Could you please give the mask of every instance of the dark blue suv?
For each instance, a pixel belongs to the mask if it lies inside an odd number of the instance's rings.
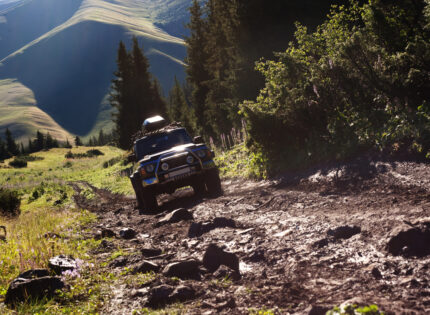
[[[220,195],[222,192],[218,169],[213,161],[214,153],[203,142],[201,137],[196,137],[192,139],[184,128],[177,124],[173,124],[152,130],[147,122],[149,119],[144,122],[145,127],[151,131],[146,133],[143,137],[135,141],[134,146],[134,159],[138,162],[136,170],[130,178],[137,197],[138,208],[142,211],[150,211],[157,208],[157,204],[156,195],[163,193],[172,193],[178,188],[186,186],[192,186],[196,194],[200,194],[207,193],[214,196]]]

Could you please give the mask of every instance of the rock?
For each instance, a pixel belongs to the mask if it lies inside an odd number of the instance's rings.
[[[214,244],[210,244],[207,249],[203,257],[203,264],[206,269],[210,272],[214,272],[222,265],[226,266],[239,273],[239,259],[235,254],[227,252],[220,248]]]
[[[55,273],[59,275],[68,270],[73,270],[77,268],[77,264],[75,260],[72,256],[59,255],[50,259],[49,260],[48,267]]]
[[[330,312],[331,308],[326,306],[322,306],[312,305],[306,309],[304,313],[310,315],[325,315],[329,310]]]
[[[111,262],[110,261],[109,267],[115,268],[119,267],[123,267],[127,265],[128,263],[128,259],[124,257],[119,257],[117,258]]]
[[[192,223],[189,229],[188,233],[188,237],[192,238],[194,237],[198,237],[215,229],[219,228],[223,228],[227,227],[234,228],[236,227],[236,224],[234,220],[223,217],[218,217],[208,222],[204,222]]]
[[[143,273],[154,272],[158,272],[160,268],[158,265],[152,262],[148,261],[142,261],[142,262],[133,268],[132,272],[135,273]]]
[[[130,228],[125,228],[120,230],[120,237],[127,240],[132,239],[136,236],[136,231]]]
[[[236,281],[241,279],[241,274],[236,271],[234,271],[228,267],[224,266],[220,266],[213,274],[213,276],[217,279],[221,280],[228,279]]]
[[[50,273],[48,269],[33,269],[22,273],[16,278],[20,278],[29,279],[45,277],[50,275]]]
[[[329,240],[327,238],[323,238],[325,239],[322,239],[313,243],[311,246],[311,247],[316,248],[322,248],[328,245],[329,244]]]
[[[169,303],[169,296],[173,293],[174,289],[174,287],[166,285],[161,285],[151,289],[148,294],[148,299],[146,305],[153,308],[161,306],[166,304]]]
[[[327,235],[331,236],[335,239],[337,240],[342,239],[348,239],[352,237],[354,235],[361,233],[361,228],[357,226],[341,226],[334,229],[330,229],[328,230]]]
[[[374,267],[371,271],[371,273],[374,278],[378,280],[382,279],[382,275],[380,271],[377,267]]]
[[[101,232],[101,237],[104,238],[112,238],[116,237],[116,233],[113,231],[109,229],[102,229]]]
[[[263,261],[267,258],[265,258],[265,253],[264,249],[257,249],[257,250],[252,253],[252,254],[248,256],[247,260],[251,261],[252,262],[258,262]]]
[[[148,299],[146,305],[153,308],[159,307],[170,303],[183,302],[194,298],[196,294],[195,290],[189,286],[181,285],[176,288],[172,286],[165,285],[161,285],[151,289],[148,294]]]
[[[215,303],[211,303],[207,301],[203,301],[202,306],[204,308],[216,309],[217,311],[218,312],[219,312],[227,308],[232,309],[236,307],[236,303],[234,298],[229,298],[227,301],[216,304]]]
[[[393,230],[389,237],[390,238],[386,246],[388,252],[395,256],[401,255],[407,257],[422,257],[426,256],[430,254],[430,222],[424,222],[419,222],[413,225],[402,225],[398,227]]]
[[[194,298],[196,293],[194,289],[191,287],[180,285],[174,291],[169,297],[170,302],[183,302]]]
[[[168,214],[157,223],[154,225],[157,227],[167,224],[181,222],[179,221],[193,220],[193,216],[191,212],[184,208],[180,208]]]
[[[201,263],[196,260],[184,260],[186,261],[174,262],[169,264],[164,268],[163,273],[165,276],[172,277],[177,277],[181,279],[194,278],[198,276],[200,271],[199,268],[200,264]]]
[[[45,297],[49,298],[54,296],[56,290],[61,290],[65,286],[61,278],[48,276],[50,271],[43,269],[37,269],[35,270],[30,270],[23,273],[13,280],[6,293],[5,300],[5,304],[13,306],[17,303],[29,300],[39,300]]]
[[[162,254],[162,250],[161,249],[149,248],[143,248],[142,247],[141,252],[144,257],[153,257],[158,256]]]

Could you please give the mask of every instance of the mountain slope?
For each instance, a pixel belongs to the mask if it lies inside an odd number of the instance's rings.
[[[34,35],[47,27],[43,23],[39,23],[32,35],[22,29],[27,39],[33,36],[32,40],[0,59],[0,79],[15,78],[33,92],[38,107],[53,118],[61,127],[74,134],[87,135],[102,127],[110,124],[110,107],[106,105],[106,98],[115,67],[116,51],[120,39],[129,44],[131,35],[137,35],[151,64],[151,71],[159,80],[165,92],[169,90],[175,75],[180,79],[184,78],[183,60],[185,56],[185,48],[182,40],[166,33],[154,24],[173,23],[175,18],[182,19],[186,14],[186,8],[189,4],[189,0],[174,1],[124,0],[113,1],[93,0],[65,0],[56,2],[65,5],[57,10],[62,12],[62,18],[72,16],[63,22],[57,17],[53,28],[39,36]],[[4,14],[7,23],[0,24],[0,34],[10,22],[11,17],[22,16],[29,12],[28,6],[32,5],[33,13],[50,8],[53,0],[32,0]],[[5,123],[0,116],[0,132]],[[176,16],[169,15],[169,10],[175,11]],[[9,40],[9,48],[14,45]]]

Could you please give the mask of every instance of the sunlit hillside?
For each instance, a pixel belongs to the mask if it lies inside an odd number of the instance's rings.
[[[120,39],[129,45],[134,34],[138,37],[151,64],[151,71],[160,82],[165,94],[171,88],[175,74],[180,79],[184,78],[183,60],[185,56],[185,48],[182,39],[171,35],[162,29],[165,24],[168,29],[178,28],[177,33],[183,33],[183,20],[187,13],[191,0],[138,0],[119,0],[115,1],[95,0],[25,0],[9,4],[8,9],[0,7],[0,79],[14,80],[32,92],[37,107],[52,118],[59,126],[58,133],[62,129],[70,133],[83,136],[97,132],[101,128],[109,129],[111,108],[107,103],[107,96],[115,67],[116,52]],[[10,120],[0,114],[0,134],[9,123],[13,133],[22,136],[28,136],[28,131],[34,129],[34,123],[28,119],[25,121],[33,126],[17,123],[10,125]],[[0,109],[9,117],[17,114],[18,107],[7,106],[6,102],[0,101]],[[24,98],[28,91],[21,90],[14,92],[18,100]],[[3,88],[0,93],[1,100],[6,99],[7,88]]]

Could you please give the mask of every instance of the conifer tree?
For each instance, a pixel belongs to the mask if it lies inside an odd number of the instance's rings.
[[[76,136],[75,139],[75,146],[79,147],[77,146],[81,146],[83,145],[82,141],[79,136]]]
[[[169,115],[172,120],[181,122],[184,127],[191,133],[194,133],[195,129],[194,118],[194,114],[192,110],[186,101],[184,92],[180,85],[180,83],[175,76],[175,83],[172,89],[169,94],[169,103],[170,115]]]
[[[19,148],[12,136],[12,135],[11,131],[7,128],[5,132],[6,142],[6,149],[9,153],[11,155],[15,156],[19,154]]]
[[[149,62],[143,53],[143,49],[139,47],[138,40],[134,36],[132,49],[129,54],[121,41],[118,51],[117,62],[118,69],[115,73],[116,79],[113,80],[111,89],[110,98],[111,105],[116,109],[114,116],[114,120],[116,127],[114,132],[118,135],[117,144],[124,149],[128,149],[132,143],[132,138],[135,133],[141,129],[142,122],[148,117],[159,113],[165,106],[162,102],[158,86],[154,83],[152,76],[149,72]]]

